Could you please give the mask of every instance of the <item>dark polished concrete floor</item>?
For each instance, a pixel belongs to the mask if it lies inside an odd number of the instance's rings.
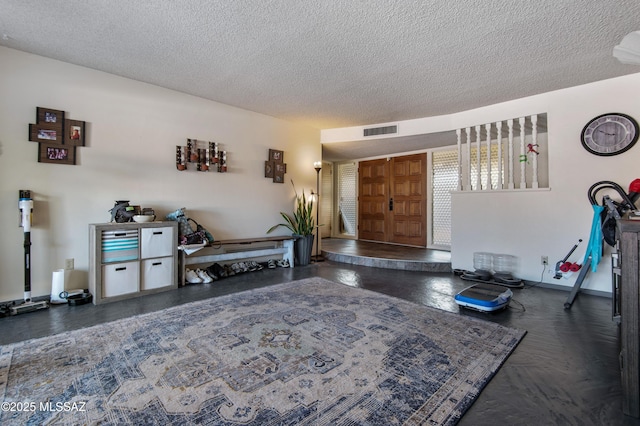
[[[570,311],[562,308],[568,293],[546,288],[530,287],[514,291],[514,301],[508,310],[493,315],[461,310],[459,314],[477,317],[511,327],[527,330],[526,336],[458,424],[467,425],[640,425],[640,421],[622,415],[621,388],[618,361],[618,328],[611,320],[610,299],[580,293]],[[470,284],[449,273],[431,273],[374,268],[327,261],[307,266],[290,269],[267,269],[235,276],[210,284],[199,284],[140,298],[96,306],[88,305],[74,307],[63,305],[40,311],[0,319],[0,345],[59,333],[216,296],[314,276],[318,276],[348,285],[376,291],[440,309],[459,312],[452,296]]]

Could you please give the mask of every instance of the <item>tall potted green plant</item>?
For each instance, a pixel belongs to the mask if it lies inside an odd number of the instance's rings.
[[[313,199],[307,199],[303,190],[300,197],[294,187],[296,198],[295,209],[292,216],[281,211],[280,213],[285,222],[273,226],[266,232],[269,233],[280,227],[284,227],[290,230],[296,238],[294,245],[297,265],[305,265],[309,264],[313,247],[315,223],[312,213],[313,209]]]

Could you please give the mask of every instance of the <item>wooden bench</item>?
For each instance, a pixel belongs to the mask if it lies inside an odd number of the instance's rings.
[[[277,257],[289,261],[290,267],[294,267],[294,245],[295,237],[291,236],[276,236],[248,239],[236,239],[216,241],[211,245],[206,246],[196,245],[178,247],[179,255],[179,285],[184,287],[185,283],[186,269],[187,265],[223,263],[233,260],[239,260],[252,258],[271,257]]]

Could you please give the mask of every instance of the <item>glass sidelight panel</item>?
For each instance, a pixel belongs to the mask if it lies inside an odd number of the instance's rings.
[[[458,162],[456,150],[447,150],[445,151],[434,151],[432,154],[432,186],[431,190],[432,198],[432,205],[431,232],[433,245],[451,246],[451,198],[450,191],[456,190],[458,181]]]
[[[357,168],[356,163],[344,163],[342,164],[337,164],[337,177],[338,225],[337,234],[345,236],[356,236],[357,216]]]

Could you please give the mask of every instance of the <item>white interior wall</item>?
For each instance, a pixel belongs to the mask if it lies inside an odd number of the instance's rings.
[[[75,258],[75,270],[71,287],[86,286],[88,263],[88,224],[110,221],[109,210],[116,200],[126,199],[137,205],[154,208],[160,217],[180,207],[186,207],[188,214],[206,227],[219,239],[265,236],[266,229],[280,221],[279,211],[292,212],[294,195],[290,180],[294,181],[298,191],[305,189],[308,195],[317,183],[313,162],[321,158],[320,134],[318,130],[296,125],[270,117],[93,70],[0,47],[0,207],[0,225],[3,229],[0,247],[0,301],[21,299],[23,295],[23,231],[18,225],[18,190],[30,189],[34,198],[32,241],[32,296],[50,295],[52,271],[64,267],[64,259]],[[68,118],[86,121],[87,146],[77,148],[77,166],[37,163],[37,143],[28,141],[28,123],[35,123],[37,106],[64,110]],[[175,145],[185,145],[187,137],[218,142],[228,151],[228,173],[187,171],[178,172],[175,165]],[[276,184],[264,177],[264,164],[270,148],[283,150],[287,169],[285,184]]]
[[[483,252],[514,254],[518,258],[517,276],[524,279],[572,287],[578,274],[557,281],[549,271],[542,275],[541,255],[549,256],[551,270],[562,259],[580,238],[584,240],[569,260],[581,262],[588,242],[593,211],[587,198],[587,190],[592,184],[601,180],[612,180],[626,189],[631,181],[638,176],[638,164],[640,160],[640,144],[623,154],[611,157],[594,156],[582,148],[580,134],[585,124],[593,117],[608,112],[624,112],[640,121],[640,103],[634,94],[640,93],[640,73],[549,93],[457,114],[453,121],[460,127],[474,123],[547,111],[548,125],[548,147],[549,163],[549,190],[477,193],[459,192],[452,194],[452,267],[463,269],[473,269],[473,252]],[[606,246],[605,253],[596,273],[589,273],[581,288],[606,292],[611,292],[610,250]]]

